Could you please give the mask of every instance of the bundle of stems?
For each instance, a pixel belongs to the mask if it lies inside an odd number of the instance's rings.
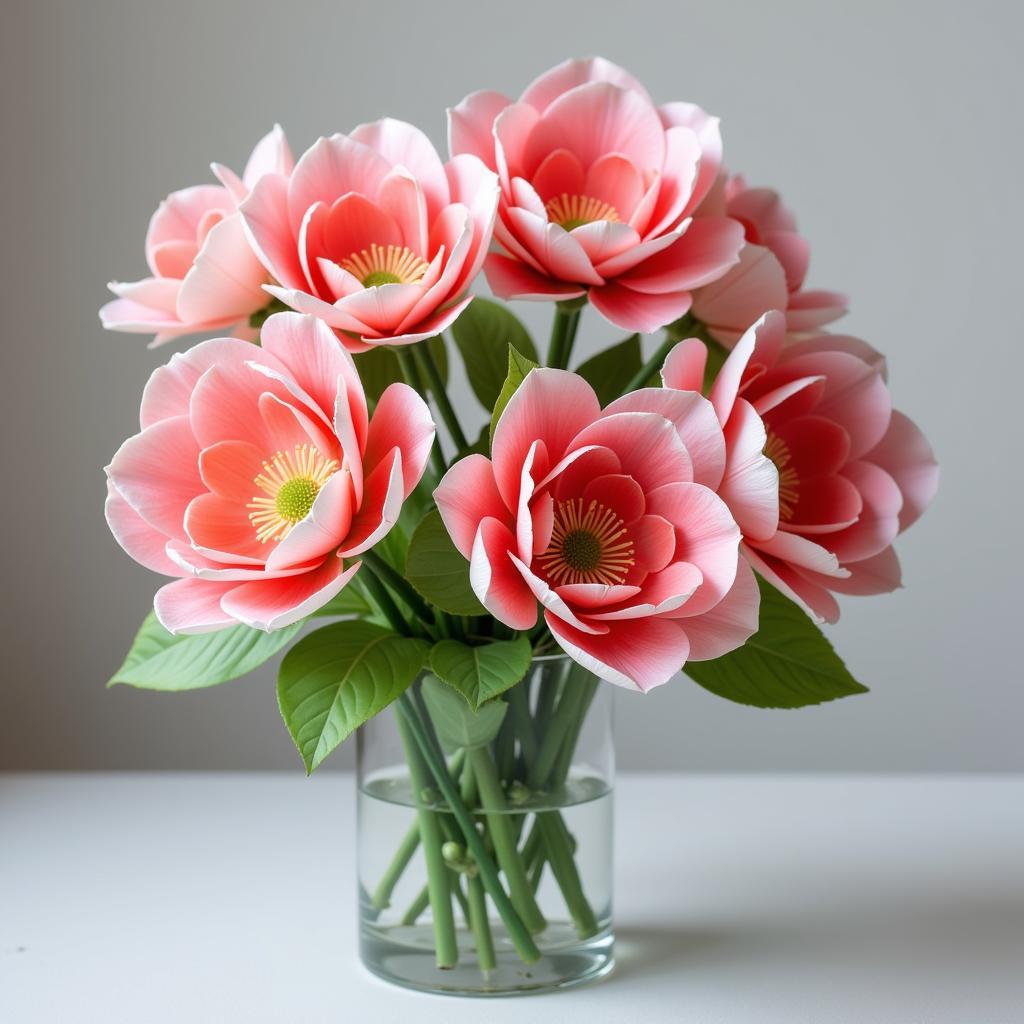
[[[375,912],[388,907],[395,888],[420,846],[427,876],[426,884],[401,917],[401,924],[411,925],[430,906],[438,967],[451,968],[457,964],[456,907],[472,936],[478,965],[485,972],[497,966],[488,897],[521,961],[531,964],[541,956],[534,937],[548,926],[535,898],[545,869],[549,868],[580,938],[588,938],[600,930],[596,916],[584,892],[575,858],[575,842],[556,804],[565,784],[585,717],[598,682],[577,664],[554,658],[533,673],[533,695],[529,676],[504,694],[510,709],[491,743],[446,752],[441,746],[418,682],[396,702],[395,711],[417,815],[369,898]]]

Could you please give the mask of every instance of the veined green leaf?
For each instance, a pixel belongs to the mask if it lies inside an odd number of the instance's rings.
[[[535,363],[538,357],[535,346],[527,330],[511,311],[501,304],[477,296],[453,324],[451,330],[464,362],[469,382],[476,396],[486,410],[492,410],[501,392],[507,374],[510,346]]]
[[[301,622],[269,633],[244,625],[240,625],[213,632],[194,635],[174,635],[163,629],[152,610],[143,622],[122,665],[107,685],[126,684],[140,688],[167,691],[181,691],[213,686],[244,675],[262,664],[291,642],[301,628]]]
[[[469,563],[455,547],[437,510],[433,508],[421,521],[410,540],[405,569],[405,576],[422,597],[440,610],[456,615],[480,616],[486,613],[470,586]]]
[[[486,702],[501,694],[524,678],[530,666],[532,650],[528,637],[522,636],[514,640],[494,642],[472,647],[454,640],[442,640],[433,647],[430,654],[430,667],[437,677],[460,692],[474,711]]]
[[[762,579],[758,578],[761,595],[759,630],[742,647],[712,661],[686,663],[684,672],[709,691],[736,702],[764,708],[799,708],[865,692],[867,688],[855,680],[816,624],[792,601]]]
[[[425,641],[399,636],[385,628],[367,622],[353,621],[328,625],[308,635],[287,654],[281,665],[278,682],[278,700],[282,716],[309,772],[313,771],[352,732],[395,700],[415,679],[421,670],[429,648]]]
[[[448,685],[429,675],[424,677],[422,684],[422,694],[442,745],[450,751],[465,748],[484,746],[495,737],[507,710],[507,705],[499,700],[487,703],[475,711],[468,706],[465,699]]]

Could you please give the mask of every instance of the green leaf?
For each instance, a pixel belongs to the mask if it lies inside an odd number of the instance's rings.
[[[469,563],[455,547],[437,510],[433,508],[421,521],[410,540],[405,569],[405,576],[421,596],[441,610],[456,615],[474,616],[487,614],[470,586]]]
[[[389,347],[377,346],[353,357],[367,396],[370,401],[377,402],[386,388],[396,382],[405,382],[396,357]],[[448,377],[448,364],[447,351],[443,338],[435,335],[428,343],[432,354],[437,364],[443,380],[447,383]]]
[[[141,625],[123,664],[106,685],[125,684],[140,688],[165,691],[181,691],[213,686],[244,675],[265,662],[290,642],[301,628],[301,622],[270,633],[243,625],[205,634],[176,636],[163,629],[152,610]]]
[[[712,661],[687,663],[684,670],[688,676],[713,693],[739,703],[766,708],[796,708],[820,703],[869,691],[854,679],[815,623],[792,601],[759,577],[761,598],[759,630],[741,648]]]
[[[532,655],[532,647],[526,635],[515,640],[495,642],[473,647],[454,640],[443,640],[434,646],[430,655],[430,667],[435,675],[461,693],[474,711],[486,702],[501,694],[524,678],[529,668]]]
[[[603,350],[581,364],[575,371],[591,384],[602,406],[606,405],[621,395],[624,384],[632,379],[641,368],[643,364],[639,334],[634,334],[615,345]]]
[[[494,431],[502,413],[512,396],[532,369],[537,368],[537,363],[523,355],[515,347],[509,346],[507,374],[492,413],[490,432],[490,438],[493,443]]]
[[[422,694],[442,745],[449,750],[484,746],[492,741],[498,732],[507,710],[507,705],[501,701],[491,701],[474,712],[454,689],[430,675],[423,677]]]
[[[278,701],[282,716],[302,757],[309,774],[354,730],[386,707],[406,690],[421,671],[429,647],[425,641],[401,637],[383,627],[364,622],[353,621],[328,625],[304,637],[283,659],[278,678]]]
[[[504,306],[492,301],[478,297],[473,300],[451,327],[452,334],[463,358],[469,382],[476,396],[486,410],[492,410],[502,389],[507,373],[509,348],[512,347],[536,363],[538,358],[532,339],[523,324]]]
[[[364,617],[372,615],[374,610],[360,589],[356,580],[352,580],[333,598],[326,604],[316,611],[312,613],[312,617],[324,617],[355,616]]]

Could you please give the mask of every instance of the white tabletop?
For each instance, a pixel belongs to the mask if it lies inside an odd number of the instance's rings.
[[[507,1021],[637,1024],[1018,1024],[1024,1020],[1024,779],[981,777],[631,775],[620,779],[617,804],[616,972],[607,980],[563,993],[485,1002],[413,994],[381,983],[358,966],[355,944],[352,778],[326,773],[309,781],[297,774],[0,775],[0,1020],[7,1024],[263,1024],[306,1021],[500,1024]]]

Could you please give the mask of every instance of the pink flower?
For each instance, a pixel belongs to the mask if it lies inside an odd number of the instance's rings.
[[[436,503],[456,547],[469,560],[472,588],[491,614],[516,630],[535,626],[539,600],[554,638],[571,657],[607,681],[643,691],[667,682],[690,659],[714,658],[742,644],[757,628],[759,593],[749,567],[738,558],[739,530],[725,503],[712,490],[724,473],[726,453],[723,435],[710,403],[699,395],[656,388],[632,392],[602,410],[592,388],[578,375],[556,369],[534,369],[509,401],[494,432],[492,461],[475,453],[452,465],[435,492]]]
[[[107,522],[120,545],[143,566],[179,579],[158,590],[154,606],[160,622],[172,633],[204,633],[241,622],[267,631],[293,623],[326,603],[352,578],[360,563],[344,568],[342,560],[367,550],[390,531],[404,501],[421,477],[434,436],[434,426],[423,400],[407,385],[394,383],[382,394],[371,420],[355,365],[327,327],[315,319],[289,312],[269,317],[261,331],[262,349],[237,339],[216,339],[201,343],[154,372],[142,397],[140,432],[123,443],[108,468]]]
[[[565,62],[534,81],[516,102],[496,92],[474,92],[448,113],[451,152],[476,154],[500,175],[502,196],[494,235],[506,252],[489,256],[485,269],[491,289],[500,297],[564,301],[586,295],[604,318],[629,331],[651,332],[680,317],[690,308],[692,290],[717,279],[735,262],[743,239],[739,225],[723,216],[690,219],[716,178],[722,154],[717,120],[691,104],[678,102],[656,107],[642,85],[624,70],[601,58]]]
[[[809,263],[809,245],[798,232],[795,218],[776,191],[764,188],[749,188],[741,176],[728,177],[723,173],[698,212],[698,216],[729,216],[743,225],[746,243],[739,256],[739,262],[722,277],[695,293],[692,313],[705,324],[715,339],[731,347],[750,324],[771,309],[786,310],[789,331],[796,333],[812,331],[844,315],[848,305],[847,297],[836,292],[804,289],[804,283]]]
[[[268,276],[246,240],[236,207],[263,174],[290,174],[293,160],[283,131],[277,126],[255,146],[241,179],[226,167],[214,164],[214,169],[223,184],[195,186],[172,193],[162,202],[150,221],[145,244],[146,258],[153,275],[132,283],[113,282],[108,286],[118,297],[100,309],[101,324],[108,329],[136,333],[155,333],[154,346],[187,334],[246,327],[248,318],[270,302],[262,287]]]
[[[709,395],[725,433],[729,464],[754,458],[760,442],[778,470],[778,530],[772,530],[770,517],[760,517],[746,504],[757,491],[755,485],[738,493],[719,488],[744,532],[743,552],[754,569],[821,619],[835,622],[840,612],[833,593],[868,594],[888,592],[900,586],[900,567],[891,542],[920,516],[937,490],[938,470],[931,448],[917,427],[905,415],[892,410],[882,358],[869,345],[853,337],[822,335],[786,345],[786,317],[771,311],[745,333],[722,366]],[[702,379],[706,349],[693,338],[680,343],[668,356],[662,375],[667,387],[689,389]]]
[[[479,270],[490,241],[497,200],[497,178],[473,156],[456,157],[445,166],[422,131],[401,121],[387,119],[357,127],[351,134],[319,139],[299,160],[292,175],[279,174],[263,177],[240,208],[254,250],[277,283],[266,289],[294,309],[319,317],[342,334],[342,342],[353,352],[378,344],[409,344],[436,334],[450,325],[470,301],[466,291]]]

